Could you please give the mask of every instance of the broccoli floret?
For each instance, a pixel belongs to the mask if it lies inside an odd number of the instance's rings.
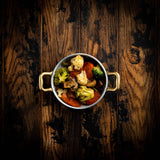
[[[88,88],[85,86],[81,86],[77,89],[76,93],[76,97],[79,99],[81,103],[85,103],[85,101],[92,99],[94,96],[94,90],[90,88]]]
[[[62,67],[62,68],[58,70],[55,72],[54,81],[55,85],[58,85],[63,82],[69,77],[69,73],[67,68],[66,67]]]
[[[101,79],[104,75],[104,74],[99,65],[98,65],[92,69],[92,73],[94,78],[99,79]]]

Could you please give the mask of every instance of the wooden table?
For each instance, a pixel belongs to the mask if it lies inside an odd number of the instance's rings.
[[[0,129],[1,159],[29,159],[80,160],[133,159],[154,159],[154,157],[159,156],[160,132],[160,76],[159,72],[160,68],[160,43],[159,39],[160,35],[160,4],[158,0],[111,0],[49,0],[8,0],[1,1],[0,9],[1,19],[0,46],[2,54],[0,54],[0,87],[1,93],[0,104]],[[80,111],[69,109],[58,102],[52,92],[43,92],[39,90],[38,83],[39,74],[45,71],[52,71],[57,63],[64,57],[77,52],[81,52],[90,54],[98,58],[103,64],[106,70],[111,72],[115,71],[119,73],[121,77],[121,86],[119,92],[107,92],[101,102],[89,109]],[[45,87],[50,87],[50,77],[45,77]],[[110,86],[114,86],[115,77],[110,77]]]

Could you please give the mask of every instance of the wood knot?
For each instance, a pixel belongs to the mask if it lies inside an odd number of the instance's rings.
[[[131,47],[127,52],[128,57],[131,64],[136,64],[140,63],[141,59],[142,61],[143,54],[142,53],[143,51],[141,47],[137,47],[132,45]]]

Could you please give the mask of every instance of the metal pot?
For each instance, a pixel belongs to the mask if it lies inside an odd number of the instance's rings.
[[[120,75],[116,72],[106,72],[106,70],[100,61],[96,58],[88,54],[84,53],[76,53],[72,54],[63,58],[56,66],[53,71],[49,72],[44,72],[39,75],[39,89],[45,92],[48,91],[52,91],[58,100],[59,101],[64,105],[70,108],[75,109],[86,109],[91,107],[95,105],[102,99],[106,92],[107,91],[115,91],[119,89],[120,87]],[[89,59],[89,61],[93,61],[101,66],[102,69],[105,75],[105,79],[104,88],[101,94],[101,96],[94,104],[88,105],[82,105],[79,107],[74,107],[67,104],[60,99],[57,95],[56,90],[56,86],[54,84],[54,79],[55,71],[61,68],[62,66],[62,62],[68,61],[69,60],[78,55],[80,55],[84,57],[85,58]],[[51,77],[51,88],[43,88],[43,76],[45,76],[46,75],[50,75]],[[109,76],[112,75],[116,76],[116,87],[114,88],[109,88],[108,85],[108,76]]]

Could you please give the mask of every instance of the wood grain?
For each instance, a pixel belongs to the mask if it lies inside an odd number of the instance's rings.
[[[1,72],[0,77],[0,90],[1,94],[0,103],[0,123],[1,121],[0,126],[1,130],[0,131],[0,138],[1,136],[0,143],[0,148],[3,152],[4,151],[2,145],[4,145],[4,139],[3,141],[4,133],[4,98],[2,92],[3,94],[3,75],[2,77],[3,73],[3,61],[2,46],[2,41],[3,25],[4,21],[3,18],[2,18],[0,22],[1,22],[0,25],[0,53],[1,51],[0,58],[0,74]],[[3,16],[4,14],[4,9],[2,7],[4,3],[4,2],[1,1],[0,4],[0,17],[4,17]]]
[[[156,89],[156,64],[155,41],[155,6],[154,2],[150,1],[122,1],[119,5],[119,65],[119,72],[121,76],[121,88],[119,98],[119,118],[121,122],[120,126],[122,137],[122,147],[126,153],[127,160],[133,157],[133,151],[138,153],[134,156],[135,159],[145,156],[143,157],[149,158],[150,154],[145,151],[152,149],[150,145],[152,142],[154,135],[155,120],[154,119],[156,107],[155,99]]]
[[[155,100],[154,121],[155,125],[154,123],[154,136],[153,140],[152,149],[154,154],[157,155],[157,153],[159,153],[158,149],[155,147],[154,146],[154,145],[158,145],[160,142],[160,137],[159,139],[160,131],[160,126],[159,128],[160,124],[159,115],[158,113],[160,112],[160,106],[159,108],[160,104],[160,38],[159,40],[160,32],[159,30],[160,26],[160,3],[159,1],[155,1],[155,15],[156,13],[155,20],[155,32],[156,34],[155,43],[156,41],[155,46],[156,62],[156,71],[155,69],[156,75],[156,89]]]
[[[42,46],[41,61],[42,71],[52,71],[57,63],[64,57],[72,53],[79,52],[79,41],[80,7],[80,1],[70,1],[58,0],[56,1],[52,0],[50,1],[44,1],[42,7],[43,5],[42,12]],[[81,112],[68,109],[57,101],[53,94],[54,93],[43,93],[42,112],[42,144],[43,142],[42,152],[44,153],[43,158],[46,159],[80,159],[81,152],[80,147],[80,114]]]
[[[3,84],[2,96],[3,94],[4,116],[4,149],[9,153],[5,157],[7,160],[12,154],[12,158],[20,159],[21,155],[26,154],[26,157],[23,159],[27,159],[29,155],[33,154],[33,157],[39,157],[39,131],[40,133],[39,124],[39,107],[37,106],[38,102],[38,87],[36,87],[38,82],[38,76],[40,72],[39,67],[40,67],[39,62],[40,51],[39,48],[39,37],[40,33],[39,22],[39,15],[38,8],[32,9],[37,4],[36,2],[31,5],[31,4],[19,2],[7,1],[6,6],[5,14],[6,18],[4,23],[5,27],[3,31],[3,44],[2,48],[3,54],[3,65],[2,70]]]
[[[160,25],[160,9],[159,11],[160,7],[160,2],[158,1],[157,0],[155,4],[156,8],[156,34],[157,32],[156,40],[157,44],[156,42],[156,51],[155,49],[157,60],[157,65],[156,69],[157,75],[156,79],[157,85],[157,94],[156,92],[157,100],[157,106],[156,104],[157,108],[155,108],[159,111],[160,97],[160,55],[159,57],[160,51],[160,38],[159,40],[160,34],[160,29],[159,31]],[[156,114],[157,120],[159,116],[158,115],[159,112],[155,112],[157,113],[157,116]],[[157,121],[158,125],[157,126],[160,126],[159,123],[159,121]],[[160,127],[156,127],[158,128]]]
[[[132,1],[118,0],[75,0],[38,0],[34,1],[16,0],[1,0],[0,5],[0,52],[0,89],[1,93],[0,104],[0,147],[1,159],[30,159],[81,160],[90,159],[94,160],[113,159],[154,159],[159,156],[160,130],[160,120],[159,116],[160,108],[160,39],[160,2],[157,0],[136,0]],[[69,109],[58,102],[52,92],[40,92],[38,86],[38,77],[40,73],[52,71],[58,62],[64,57],[74,52],[84,52],[92,55],[98,58],[103,64],[107,71],[111,72],[116,71],[120,73],[121,79],[121,87],[118,93],[107,92],[102,100],[95,106],[86,110],[78,111]],[[50,76],[44,77],[44,87],[50,87]],[[109,86],[115,87],[115,77],[109,77]]]
[[[118,71],[117,39],[118,17],[118,3],[114,1],[115,2],[109,1],[101,1],[91,0],[87,1],[83,0],[81,2],[81,46],[80,44],[81,50],[79,51],[90,54],[98,58],[102,63],[105,67],[107,71],[113,72],[114,71]],[[81,125],[82,130],[81,134],[82,142],[82,151],[83,159],[105,159],[107,158],[112,159],[116,158],[117,136],[117,93],[106,93],[105,97],[97,105],[92,108],[87,110],[88,111],[83,111],[82,116],[82,127]],[[111,82],[113,83],[113,79]]]

